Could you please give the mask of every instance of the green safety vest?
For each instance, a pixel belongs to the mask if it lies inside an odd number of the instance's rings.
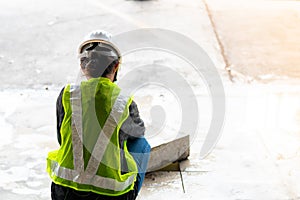
[[[47,171],[51,178],[56,184],[72,188],[81,191],[89,191],[103,195],[114,196],[119,196],[133,189],[138,171],[135,161],[127,149],[126,140],[124,144],[124,153],[128,171],[125,173],[121,173],[121,163],[119,137],[119,130],[122,124],[127,118],[129,114],[129,106],[132,102],[132,98],[123,96],[119,87],[106,78],[93,78],[89,80],[82,82],[80,86],[68,85],[65,87],[62,98],[63,107],[65,112],[64,118],[60,129],[61,137],[61,145],[59,149],[55,151],[49,152],[47,160]]]

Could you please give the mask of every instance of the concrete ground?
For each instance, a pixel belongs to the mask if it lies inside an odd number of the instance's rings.
[[[80,40],[87,32],[96,28],[107,30],[115,34],[134,29],[147,27],[164,28],[179,32],[193,39],[206,51],[214,63],[223,81],[226,94],[226,118],[221,138],[212,153],[200,160],[200,150],[211,120],[211,112],[210,98],[203,81],[196,79],[193,71],[180,65],[174,67],[178,72],[187,78],[196,95],[200,112],[197,137],[192,140],[190,160],[180,163],[181,172],[158,172],[148,174],[138,199],[256,199],[300,199],[300,93],[299,80],[300,76],[299,57],[299,1],[205,1],[180,0],[134,1],[115,0],[107,1],[64,1],[12,0],[0,2],[0,22],[2,26],[0,30],[0,97],[1,101],[0,110],[1,139],[0,144],[0,197],[7,200],[24,199],[50,200],[50,181],[45,171],[45,160],[48,151],[57,148],[55,124],[55,102],[60,89],[65,83],[75,81],[78,73],[78,63],[76,57],[76,49]],[[159,102],[164,102],[169,120],[162,132],[176,133],[176,120],[172,96],[161,89],[149,88],[136,94],[136,99],[142,116],[147,126],[153,126],[149,108]],[[121,77],[136,64],[147,63],[175,64],[174,60],[164,55],[150,52],[149,54],[135,54],[139,59],[129,55],[120,74]],[[172,138],[172,134],[148,136],[153,144]],[[232,70],[233,82],[225,69],[226,66]]]
[[[213,0],[206,0],[207,4],[216,28],[224,48],[224,53],[228,60],[228,64],[234,72],[244,76],[247,81],[255,81],[266,82],[292,78],[297,79],[300,75],[300,39],[299,41],[300,30],[298,25],[300,22],[300,8],[299,1],[267,1],[263,0],[249,1],[242,0],[242,1],[227,0],[223,1]]]

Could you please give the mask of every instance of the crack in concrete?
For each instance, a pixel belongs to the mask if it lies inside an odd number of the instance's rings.
[[[225,69],[227,72],[229,76],[230,81],[234,82],[229,60],[228,59],[226,55],[226,53],[225,48],[217,31],[216,25],[213,19],[213,17],[208,5],[206,1],[207,0],[202,0],[205,6],[206,11],[212,27],[214,33],[218,44],[221,51],[222,52],[220,52],[224,61],[225,65]]]

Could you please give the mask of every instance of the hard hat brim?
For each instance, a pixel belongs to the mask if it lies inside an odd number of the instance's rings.
[[[83,42],[82,42],[78,49],[78,54],[81,54],[83,51],[83,47],[88,44],[91,43],[97,42],[105,44],[113,48],[116,52],[118,56],[119,60],[121,60],[121,56],[122,58],[120,50],[112,43],[104,40],[98,39],[89,39],[91,40],[87,40]]]

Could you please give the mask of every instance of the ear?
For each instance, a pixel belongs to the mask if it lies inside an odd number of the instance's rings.
[[[80,66],[81,70],[84,70],[85,68],[85,66],[83,65],[85,58],[81,58],[80,61]]]

